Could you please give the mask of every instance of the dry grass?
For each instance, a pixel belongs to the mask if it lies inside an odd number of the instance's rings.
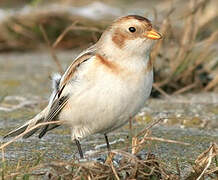
[[[73,160],[69,162],[58,161],[52,160],[48,163],[41,163],[44,154],[38,154],[34,162],[30,162],[26,165],[20,164],[20,161],[18,161],[16,168],[10,168],[10,166],[7,162],[4,155],[8,152],[3,151],[13,142],[33,129],[43,126],[49,123],[61,123],[59,122],[49,122],[37,124],[36,126],[26,130],[25,132],[6,143],[1,145],[0,148],[2,152],[2,157],[1,176],[2,180],[9,179],[41,179],[46,177],[50,179],[109,179],[150,179],[159,180],[157,179],[177,180],[182,179],[178,160],[176,166],[177,172],[173,172],[171,167],[167,166],[163,161],[150,152],[144,157],[140,156],[140,152],[147,146],[149,145],[148,141],[160,141],[166,143],[173,143],[185,145],[190,145],[186,143],[153,137],[150,136],[151,134],[150,128],[162,120],[153,123],[140,132],[136,135],[132,137],[132,144],[126,149],[128,150],[118,149],[112,150],[107,156],[106,160],[102,162],[94,160],[83,161]],[[186,180],[193,179],[199,180],[206,177],[213,178],[218,178],[218,164],[217,160],[218,152],[218,146],[213,142],[210,147],[198,156],[193,166],[193,170],[187,173],[185,178]],[[105,154],[105,152],[96,152],[94,156],[100,156],[100,154]],[[122,156],[120,160],[117,160],[116,155]]]
[[[20,15],[8,17],[8,19],[0,23],[0,28],[1,32],[0,37],[0,51],[10,51],[14,50],[19,51],[32,50],[39,49],[44,46],[44,39],[43,34],[40,28],[42,25],[52,45],[59,35],[68,29],[64,36],[59,43],[54,46],[57,48],[66,49],[77,48],[82,47],[80,48],[88,47],[89,43],[93,43],[100,35],[102,31],[105,27],[105,23],[92,20],[88,20],[84,18],[77,16],[72,16],[67,13],[61,12],[44,12],[38,11],[28,15]]]
[[[164,40],[157,43],[153,51],[152,58],[157,60],[156,79],[155,87],[161,88],[163,92],[164,91],[169,92],[173,92],[173,94],[177,94],[189,91],[194,89],[197,90],[202,89],[207,91],[213,89],[218,86],[217,77],[216,73],[218,69],[217,64],[217,55],[218,57],[217,49],[212,48],[216,43],[218,39],[218,32],[216,29],[205,37],[203,37],[205,32],[201,31],[210,23],[215,23],[215,20],[218,14],[215,15],[206,21],[200,24],[200,20],[204,18],[204,11],[210,2],[206,0],[199,1],[191,0],[187,6],[187,12],[183,13],[180,19],[176,19],[179,22],[184,25],[179,27],[175,25],[175,19],[173,21],[172,12],[177,9],[170,10],[163,22],[161,28],[161,30],[164,35]]]

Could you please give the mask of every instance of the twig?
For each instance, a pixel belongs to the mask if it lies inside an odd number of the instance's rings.
[[[77,22],[76,20],[75,22],[64,30],[61,34],[62,35],[59,35],[55,42],[54,42],[52,46],[53,48],[57,47],[57,46],[67,33],[71,30],[84,30],[96,32],[101,32],[101,30],[97,28],[93,27],[76,26],[75,26]]]
[[[169,95],[156,84],[154,82],[153,87],[158,91],[164,96],[168,98],[171,96]]]
[[[138,137],[144,134],[146,131],[154,126],[165,119],[166,118],[161,118],[153,122],[141,131],[135,136]]]
[[[52,48],[56,48],[56,47],[64,37],[71,29],[72,31],[72,27],[74,27],[78,21],[74,21],[76,22],[73,22],[73,24],[66,28],[58,37],[54,43],[53,42]]]
[[[145,140],[157,141],[170,143],[179,144],[187,146],[191,145],[189,143],[185,143],[185,142],[178,141],[167,139],[160,138],[154,137],[144,137]]]
[[[204,50],[205,51],[201,51],[196,60],[195,63],[186,70],[185,74],[182,74],[181,76],[184,80],[189,76],[190,76],[191,72],[192,74],[193,72],[197,67],[198,66],[204,62],[211,53],[211,49],[210,49],[212,44],[216,41],[217,41],[218,37],[218,31],[213,32],[210,36],[210,37],[203,41],[204,46],[202,47]]]
[[[197,13],[196,12],[204,7],[205,7],[205,5],[210,1],[206,0],[202,0],[204,1],[201,1],[197,4],[194,6],[193,7],[189,12],[184,14],[181,18],[186,18],[192,15],[193,14]]]
[[[53,121],[51,122],[46,122],[40,123],[36,125],[29,129],[28,129],[22,133],[15,137],[11,140],[6,143],[2,144],[0,147],[0,149],[2,149],[14,142],[16,140],[23,136],[29,132],[37,128],[45,125],[54,124],[62,123],[65,121]]]
[[[63,73],[63,69],[54,51],[54,50],[51,45],[49,41],[48,37],[44,28],[40,23],[40,26],[39,26],[45,40],[50,51],[50,53],[52,57],[58,68],[58,70],[62,75]]]
[[[216,74],[216,75],[212,81],[203,89],[206,91],[208,91],[215,87],[218,83],[218,74]]]
[[[78,26],[74,26],[70,28],[73,30],[83,30],[97,32],[103,32],[103,30],[101,30],[95,27],[90,27]]]
[[[210,175],[210,174],[218,172],[218,167],[214,167],[216,168],[209,170],[204,174]]]
[[[75,177],[78,175],[82,167],[80,166],[77,170],[74,176]]]
[[[113,165],[112,160],[110,164],[110,165],[113,172],[117,180],[121,180],[120,179]]]
[[[133,137],[132,140],[132,154],[135,154],[139,152],[142,147],[142,146],[145,142],[145,139],[144,138],[140,140],[139,139],[138,137]],[[147,130],[145,134],[144,133],[144,137],[145,137],[151,134],[151,131]]]
[[[196,36],[196,34],[194,33],[196,29],[195,18],[195,14],[191,14],[186,20],[185,23],[185,27],[182,36],[181,40],[181,44],[178,50],[178,52],[176,52],[174,57],[171,59],[173,60],[171,63],[171,70],[173,74],[175,74],[179,66],[184,63],[184,60],[187,55],[189,51],[193,46],[194,44],[194,40]],[[196,2],[195,0],[191,0],[189,3],[189,8],[191,11],[196,4]]]
[[[186,145],[190,145],[190,144],[178,141],[166,139],[154,137],[149,137],[147,136],[151,134],[149,130],[147,129],[149,128],[161,120],[159,118],[159,120],[155,122],[148,127],[144,130],[142,131],[135,137],[132,138],[132,154],[136,154],[140,150],[142,146],[146,141],[147,140],[152,140],[164,142],[173,143]],[[145,133],[143,138],[140,140],[137,136],[142,135],[140,134]]]
[[[194,83],[193,83],[182,88],[174,92],[173,95],[177,95],[185,92],[189,90],[194,88],[197,84],[197,82],[196,82]]]
[[[211,146],[211,148],[209,152],[208,162],[204,169],[200,175],[196,180],[200,180],[201,178],[204,174],[206,170],[207,170],[211,163],[212,159],[213,155],[212,157],[213,151],[213,146]]]

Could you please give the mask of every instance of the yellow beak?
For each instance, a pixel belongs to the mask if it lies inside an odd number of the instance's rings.
[[[157,40],[157,39],[161,39],[162,37],[162,35],[158,32],[155,30],[153,29],[149,31],[148,30],[145,36],[147,38]]]

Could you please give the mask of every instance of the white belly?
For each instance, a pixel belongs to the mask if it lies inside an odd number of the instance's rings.
[[[86,75],[83,75],[77,81],[72,83],[72,95],[69,102],[59,116],[60,120],[64,120],[68,122],[72,129],[72,138],[82,138],[87,136],[91,134],[100,133],[107,133],[116,129],[123,125],[140,110],[143,106],[146,100],[149,96],[151,91],[153,79],[153,71],[146,73],[148,74],[136,73],[133,75],[136,77],[130,78],[126,77],[118,78],[114,75],[110,73],[105,73],[105,71],[98,70],[100,71],[94,73],[94,75],[90,75],[88,79]],[[86,80],[84,80],[84,76],[86,76]]]

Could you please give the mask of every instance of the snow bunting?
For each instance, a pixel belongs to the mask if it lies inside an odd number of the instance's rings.
[[[53,92],[47,107],[32,119],[22,126],[14,130],[4,137],[16,136],[24,132],[27,132],[22,138],[27,138],[39,131],[39,138],[41,138],[49,131],[59,126],[61,124],[48,124],[32,130],[28,132],[27,131],[38,123],[45,122],[60,121],[70,127],[72,131],[71,138],[76,142],[81,158],[83,158],[83,154],[81,148],[79,140],[93,134],[100,133],[104,134],[108,149],[110,148],[107,136],[108,133],[113,131],[127,123],[130,118],[136,115],[144,105],[151,92],[153,80],[153,65],[150,59],[150,53],[154,40],[161,39],[160,33],[153,29],[150,21],[143,17],[136,15],[129,15],[118,19],[108,28],[105,31],[97,43],[81,53],[72,63],[62,76],[58,75],[54,76],[53,81]]]

